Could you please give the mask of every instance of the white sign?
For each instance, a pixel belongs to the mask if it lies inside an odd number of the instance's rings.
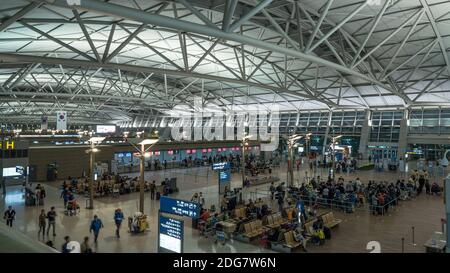
[[[70,250],[70,253],[81,253],[81,247],[79,242],[75,241],[70,241],[67,245],[67,249]]]
[[[368,242],[366,246],[366,250],[370,250],[369,254],[370,253],[381,253],[381,244],[377,241],[372,241]]]
[[[3,177],[4,177],[21,176],[22,174],[17,172],[17,171],[16,167],[9,167],[7,168],[3,168]]]
[[[160,232],[160,247],[163,248],[167,249],[176,253],[181,253],[181,240],[174,237],[169,236],[165,234],[161,234]]]
[[[59,111],[61,112],[57,112],[57,130],[59,131],[63,130],[67,130],[67,112],[63,111]]]
[[[96,133],[100,134],[115,133],[116,131],[116,126],[114,125],[97,125],[96,128]]]

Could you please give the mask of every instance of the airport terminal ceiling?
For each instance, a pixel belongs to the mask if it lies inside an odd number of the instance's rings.
[[[2,0],[0,6],[0,121],[19,122],[37,121],[45,114],[54,119],[56,111],[67,110],[71,124],[130,121],[137,116],[165,115],[174,110],[192,111],[194,98],[202,98],[205,105],[237,110],[261,107],[269,110],[275,104],[285,111],[351,109],[367,109],[391,107],[402,108],[428,106],[448,106],[450,101],[450,64],[447,50],[450,45],[450,2],[441,0],[377,0],[369,1],[347,0],[253,1],[249,0],[209,1],[146,1],[50,0],[44,1]]]

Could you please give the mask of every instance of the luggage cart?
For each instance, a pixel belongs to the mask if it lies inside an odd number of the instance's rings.
[[[227,235],[224,231],[218,230],[216,230],[216,234],[215,243],[217,244],[219,241],[222,245],[226,245],[225,244],[227,240]]]

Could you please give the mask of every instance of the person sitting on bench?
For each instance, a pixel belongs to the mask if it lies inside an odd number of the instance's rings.
[[[441,194],[441,189],[437,183],[435,181],[431,186],[431,194],[434,195],[434,194],[439,195]]]
[[[302,244],[304,251],[307,252],[306,245],[307,241],[303,235],[302,233],[302,229],[300,225],[298,225],[296,229],[294,231],[294,240]]]

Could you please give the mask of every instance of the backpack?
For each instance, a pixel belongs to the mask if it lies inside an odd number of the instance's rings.
[[[325,235],[323,230],[322,229],[318,229],[320,230],[317,230],[315,235],[321,240],[324,240],[325,239]]]

